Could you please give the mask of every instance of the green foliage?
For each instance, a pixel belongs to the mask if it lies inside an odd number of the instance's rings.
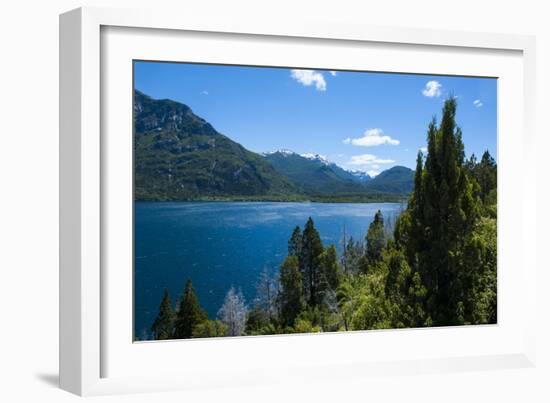
[[[302,247],[299,259],[299,266],[303,282],[304,295],[309,305],[314,306],[321,302],[323,289],[322,278],[321,255],[324,251],[319,232],[315,228],[313,220],[309,217],[302,234]]]
[[[296,321],[293,329],[295,333],[317,333],[322,331],[321,327],[319,326],[314,326],[309,320],[305,319],[298,318]]]
[[[293,231],[291,237],[288,242],[288,256],[294,256],[298,257],[301,255],[302,247],[302,234],[301,230],[299,226],[296,226]]]
[[[369,226],[368,231],[366,237],[366,255],[368,262],[372,265],[378,261],[385,246],[386,241],[383,216],[380,210],[378,210],[374,217],[374,219]]]
[[[329,247],[324,250],[320,257],[321,262],[322,280],[323,285],[320,287],[324,290],[336,290],[339,284],[342,275],[340,267],[338,263],[338,258],[336,248],[334,245],[330,245]]]
[[[170,299],[168,290],[165,288],[162,300],[160,306],[158,315],[153,324],[151,328],[155,340],[164,340],[172,338],[174,329],[174,325],[176,317],[175,313],[172,307]]]
[[[496,218],[482,217],[466,240],[464,255],[463,255],[465,271],[463,278],[465,284],[464,311],[464,323],[473,324],[496,323],[497,319],[497,225]]]
[[[364,245],[360,242],[354,242],[353,237],[351,237],[346,241],[344,238],[344,249],[341,260],[344,272],[348,274],[356,272],[360,266],[361,261],[364,253]]]
[[[424,165],[422,155],[418,155],[414,190],[411,196],[407,211],[400,219],[395,231],[396,243],[404,249],[413,273],[418,273],[426,293],[423,316],[433,325],[454,325],[468,323],[480,323],[480,318],[486,316],[479,312],[481,306],[478,297],[473,296],[475,285],[483,276],[482,271],[488,269],[488,263],[476,264],[483,247],[478,237],[472,239],[482,215],[491,212],[496,216],[496,206],[490,205],[492,201],[496,202],[496,164],[486,151],[481,164],[476,164],[474,157],[465,163],[461,129],[455,123],[456,101],[452,98],[445,101],[442,119],[438,127],[433,120],[428,127],[428,153]],[[484,199],[487,207],[482,206]],[[496,237],[494,243],[496,249]]]
[[[283,263],[280,269],[280,274],[281,292],[280,296],[281,316],[281,321],[283,326],[293,326],[295,319],[303,309],[305,305],[303,294],[303,282],[299,267],[298,258],[295,256],[288,256]]]
[[[179,339],[192,337],[194,328],[199,324],[206,321],[208,318],[206,312],[201,307],[193,287],[191,280],[188,280],[185,287],[180,303],[175,323],[174,338]]]
[[[193,330],[192,335],[193,338],[201,338],[218,337],[222,337],[227,336],[228,332],[227,326],[218,320],[207,320],[203,322],[196,325]]]
[[[248,312],[246,323],[246,335],[256,335],[275,334],[276,330],[268,313],[268,312],[260,307],[255,307]]]

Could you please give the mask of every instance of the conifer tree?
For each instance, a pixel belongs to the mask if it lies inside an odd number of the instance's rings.
[[[383,215],[379,209],[374,217],[374,219],[369,226],[369,228],[366,237],[366,256],[369,264],[374,264],[380,258],[382,251],[385,246],[386,242],[385,236]]]
[[[299,268],[297,256],[288,256],[280,267],[280,280],[281,288],[280,293],[281,321],[284,326],[293,326],[295,319],[304,308],[304,303],[302,277]]]
[[[323,252],[323,247],[319,233],[315,228],[313,220],[310,216],[304,228],[302,239],[302,247],[299,260],[299,265],[302,276],[304,287],[304,295],[309,305],[313,307],[321,302],[321,261],[320,257]]]
[[[186,283],[183,295],[181,299],[175,323],[175,328],[174,337],[179,339],[184,338],[192,338],[194,327],[208,319],[207,313],[202,309],[193,287],[190,278]]]
[[[301,230],[299,226],[296,226],[293,231],[291,237],[288,242],[288,256],[294,256],[299,257],[301,253],[302,245],[302,234]]]
[[[418,272],[427,290],[427,312],[436,324],[447,325],[461,323],[459,312],[464,293],[462,278],[462,267],[464,263],[460,259],[467,234],[471,231],[476,220],[479,216],[479,209],[472,191],[472,186],[464,160],[464,147],[461,139],[462,135],[455,122],[456,110],[456,100],[451,98],[445,101],[442,118],[438,128],[433,119],[428,128],[428,154],[422,171],[418,166],[415,181],[415,188],[408,211],[408,223],[403,227],[406,232],[406,247],[411,266]],[[416,165],[420,165],[419,157]]]
[[[170,299],[168,290],[166,288],[164,291],[163,298],[160,305],[158,315],[153,324],[151,328],[155,340],[164,340],[172,338],[174,331],[175,313],[172,307]]]
[[[336,247],[334,245],[330,245],[329,247],[325,249],[321,256],[322,274],[323,278],[322,285],[322,291],[329,290],[335,291],[339,284],[341,277],[341,271],[340,267],[338,263]]]
[[[496,189],[497,185],[497,174],[496,163],[492,156],[490,155],[488,151],[485,151],[480,162],[476,166],[474,170],[475,176],[479,184],[480,188],[480,195],[481,199],[484,203],[488,202],[492,190]],[[490,200],[496,202],[496,194],[494,200]]]

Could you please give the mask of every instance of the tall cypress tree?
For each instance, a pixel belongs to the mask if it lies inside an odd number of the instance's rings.
[[[315,228],[313,220],[310,216],[304,228],[302,239],[302,249],[300,254],[299,263],[300,270],[302,275],[304,291],[304,295],[309,305],[313,307],[321,302],[320,288],[321,286],[321,261],[320,257],[324,250],[319,233]]]
[[[205,321],[208,319],[206,312],[202,309],[193,287],[190,278],[186,283],[183,295],[181,299],[175,323],[174,337],[179,339],[184,338],[192,338],[193,330],[196,325]]]
[[[288,256],[294,256],[299,257],[301,253],[302,245],[302,234],[301,230],[299,226],[296,226],[293,231],[291,237],[288,242]]]
[[[407,213],[411,219],[408,225],[407,247],[409,262],[415,271],[419,271],[422,281],[428,290],[426,308],[435,324],[448,325],[461,323],[461,303],[465,292],[461,257],[466,237],[479,215],[479,209],[474,196],[464,160],[464,149],[461,132],[455,123],[456,111],[456,102],[453,97],[445,101],[442,118],[438,128],[433,119],[428,128],[428,154],[422,170],[420,158],[417,159],[417,170],[415,178],[415,188]]]
[[[172,338],[174,331],[175,313],[172,307],[170,299],[168,290],[166,288],[164,291],[163,298],[160,305],[158,315],[153,324],[151,328],[155,340],[164,340]]]
[[[337,253],[335,245],[331,245],[326,248],[321,256],[322,273],[323,277],[322,285],[322,289],[336,290],[340,282],[341,276],[341,270],[337,260]]]
[[[366,253],[369,264],[373,264],[378,261],[381,255],[383,249],[386,243],[384,227],[384,222],[382,213],[379,209],[375,215],[373,221],[370,223],[366,237]]]
[[[280,295],[281,317],[281,321],[284,326],[293,326],[295,320],[299,313],[303,310],[304,306],[302,276],[299,269],[298,260],[296,256],[288,256],[283,263],[280,269],[280,277],[281,291]]]

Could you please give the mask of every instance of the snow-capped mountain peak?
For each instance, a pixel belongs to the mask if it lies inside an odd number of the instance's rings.
[[[319,154],[309,153],[305,153],[300,155],[301,156],[308,159],[318,161],[326,165],[330,165],[330,161],[324,156]]]
[[[279,150],[271,151],[270,151],[262,153],[262,155],[270,155],[279,153],[280,154],[287,155],[292,155],[297,154],[293,151],[288,149],[277,149]]]

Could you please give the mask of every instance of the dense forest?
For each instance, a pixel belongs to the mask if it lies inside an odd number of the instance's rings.
[[[465,159],[461,130],[455,122],[456,99],[447,99],[438,125],[434,118],[427,129],[427,154],[418,153],[413,189],[406,208],[396,220],[387,223],[379,210],[362,240],[344,239],[340,255],[335,245],[324,246],[311,217],[302,228],[297,226],[289,236],[287,256],[274,276],[264,270],[258,280],[256,298],[248,304],[238,290],[230,288],[216,318],[209,318],[202,307],[189,279],[175,308],[166,290],[161,302],[158,316],[151,328],[154,340],[168,339],[356,330],[497,323],[497,168],[495,160],[486,151],[479,162],[475,156]]]

